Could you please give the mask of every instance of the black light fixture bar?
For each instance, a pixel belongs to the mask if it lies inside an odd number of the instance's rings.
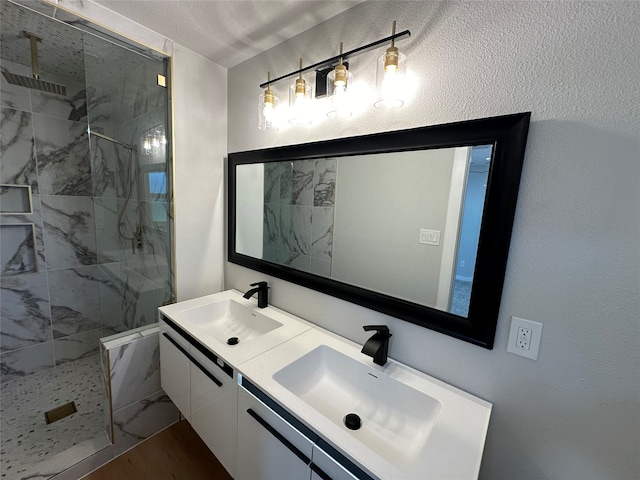
[[[408,30],[403,31],[368,44],[349,51],[344,53],[313,64],[306,67],[289,73],[271,80],[271,81],[260,84],[260,88],[264,88],[271,84],[275,83],[279,81],[322,66],[326,66],[338,62],[341,58],[345,60],[350,56],[371,49],[380,45],[405,36],[410,36],[411,32]]]

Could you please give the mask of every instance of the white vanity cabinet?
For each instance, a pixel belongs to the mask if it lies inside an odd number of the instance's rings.
[[[242,379],[242,385],[238,389],[238,441],[237,464],[235,480],[359,480],[374,480],[367,474],[361,470],[327,444],[314,432],[273,401],[267,395],[245,379]],[[353,473],[329,454],[327,450],[352,467]]]
[[[161,334],[161,383],[163,388],[211,451],[230,474],[234,477],[236,462],[237,408],[237,379],[235,370],[212,352],[207,349],[169,319],[161,316],[160,322]]]

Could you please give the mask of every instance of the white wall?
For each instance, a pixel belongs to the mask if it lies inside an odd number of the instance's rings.
[[[368,1],[229,71],[229,152],[434,124],[531,110],[533,114],[494,350],[489,351],[277,279],[270,279],[272,303],[359,342],[368,338],[360,327],[367,323],[387,323],[393,333],[389,355],[494,403],[481,474],[484,479],[562,478],[589,479],[628,479],[640,477],[639,352],[640,192],[639,89],[640,2],[436,2]],[[409,56],[408,70],[416,76],[419,93],[398,112],[386,113],[370,108],[347,120],[273,133],[257,131],[255,99],[267,69],[275,76],[295,69],[300,55],[309,63],[334,55],[341,40],[347,50],[387,35],[394,18],[400,29],[410,28],[412,37],[397,43]],[[536,362],[505,353],[511,315],[544,322],[544,332],[539,358]],[[227,287],[241,289],[266,276],[228,263],[225,278]],[[351,59],[353,74],[372,83],[375,51]]]
[[[176,285],[177,297],[180,301],[220,291],[223,285],[224,239],[224,159],[226,155],[226,69],[177,44],[174,48],[173,65],[174,149],[175,187],[175,219]]]
[[[264,223],[265,197],[264,189],[265,177],[265,169],[263,164],[251,164],[247,165],[240,165],[236,170],[237,185],[236,198],[243,200],[236,202],[236,210],[239,221],[236,225],[236,244],[238,252],[247,255],[257,258],[263,258],[264,232]]]
[[[359,156],[338,159],[333,236],[331,277],[339,281],[385,293],[421,304],[435,306],[437,300],[444,241],[439,246],[418,244],[420,228],[441,231],[444,238],[455,148],[435,150]]]

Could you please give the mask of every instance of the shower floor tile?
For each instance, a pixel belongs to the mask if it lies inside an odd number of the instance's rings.
[[[81,442],[103,435],[104,428],[103,397],[99,354],[94,355],[18,379],[7,382],[2,385],[0,403],[0,459],[2,463],[1,479],[19,479],[28,467],[60,453]],[[44,413],[50,409],[74,400],[79,411],[47,426]]]

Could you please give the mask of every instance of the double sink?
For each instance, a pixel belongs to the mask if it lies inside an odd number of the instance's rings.
[[[392,359],[383,366],[375,365],[371,359],[360,352],[361,346],[271,306],[259,310],[254,299],[245,299],[240,292],[232,290],[164,307],[160,309],[200,342],[236,368],[270,397],[378,478],[477,478],[491,410],[491,404]]]

